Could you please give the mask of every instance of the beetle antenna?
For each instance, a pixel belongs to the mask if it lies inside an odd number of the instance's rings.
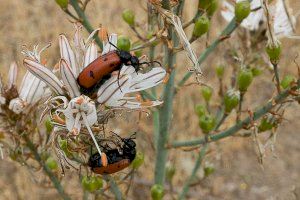
[[[118,50],[120,49],[109,40],[110,39],[108,33],[107,36],[109,44],[116,48]]]
[[[120,78],[120,76],[121,68],[118,73],[118,79],[117,77],[118,81],[118,85],[121,92],[123,93],[123,92],[120,85],[120,80],[119,82]]]

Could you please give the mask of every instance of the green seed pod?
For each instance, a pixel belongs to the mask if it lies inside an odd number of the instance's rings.
[[[224,96],[224,103],[225,111],[226,113],[230,113],[239,103],[240,99],[240,93],[239,91],[235,91],[231,89],[232,90],[228,90]]]
[[[281,43],[277,40],[273,43],[269,42],[266,47],[266,49],[265,49],[269,57],[271,63],[273,64],[277,64],[279,62],[281,54]]]
[[[264,132],[265,131],[270,130],[274,127],[276,126],[276,120],[273,115],[270,114],[265,117],[261,119],[260,124],[258,127],[258,131],[260,132]]]
[[[216,67],[216,73],[218,77],[218,78],[222,78],[224,74],[225,68],[223,65],[220,65]]]
[[[241,69],[238,75],[237,80],[238,87],[241,92],[246,92],[251,83],[253,79],[253,75],[251,71],[251,70],[244,68],[242,69]]]
[[[45,163],[48,168],[52,170],[56,170],[58,167],[58,165],[56,161],[53,157],[50,156],[50,158],[49,156]]]
[[[89,192],[93,192],[102,188],[103,186],[103,182],[102,178],[95,176],[87,177],[89,176],[84,176],[81,181],[81,182],[83,189]]]
[[[199,9],[201,10],[205,10],[206,9],[210,6],[211,2],[211,0],[199,0],[198,5],[199,5]]]
[[[206,102],[209,102],[212,96],[213,92],[212,88],[208,87],[209,86],[204,86],[203,88],[202,86],[201,93]]]
[[[213,15],[217,9],[218,8],[218,4],[219,4],[218,0],[211,0],[211,2],[207,9],[207,14],[209,17],[213,16]]]
[[[290,75],[286,75],[282,80],[280,84],[281,85],[283,89],[288,89],[286,88],[290,87],[291,83],[297,80],[296,79],[294,76]]]
[[[166,179],[170,182],[172,182],[172,180],[175,174],[176,170],[175,166],[174,165],[170,165],[170,164],[166,166]]]
[[[63,9],[67,9],[69,1],[67,0],[55,0],[58,5]]]
[[[210,22],[208,18],[206,16],[202,16],[200,17],[199,17],[195,23],[193,33],[193,37],[197,38],[208,32],[210,26]]]
[[[133,169],[138,169],[144,162],[144,154],[141,152],[137,152],[135,159],[133,160],[131,165]]]
[[[142,56],[143,52],[143,50],[141,49],[134,51],[135,56],[139,58],[140,57]],[[136,47],[142,44],[138,42],[134,42],[136,43],[132,43],[134,44],[131,46]]]
[[[129,9],[127,9],[123,11],[122,16],[123,20],[131,26],[134,26],[135,24],[135,15],[133,11]]]
[[[251,9],[250,2],[247,0],[243,0],[238,2],[237,2],[235,6],[235,14],[236,20],[239,24],[241,22],[246,18],[247,18],[251,11]]]
[[[152,200],[161,200],[163,198],[164,194],[164,190],[163,186],[159,184],[156,184],[152,186],[151,189],[151,194]]]
[[[251,71],[253,75],[253,77],[254,77],[258,76],[262,74],[262,70],[256,67],[252,68],[251,67]]]
[[[212,166],[206,166],[204,169],[204,173],[205,177],[206,177],[214,173],[215,172],[215,168]]]
[[[51,118],[47,118],[45,121],[45,125],[46,131],[49,135],[52,131],[54,126],[53,125],[50,119]]]
[[[196,104],[195,111],[198,116],[199,117],[200,117],[206,114],[207,113],[206,108],[207,107],[201,104],[198,104],[197,106]]]
[[[119,36],[121,37],[118,37],[117,43],[117,47],[122,50],[127,51],[129,51],[131,47],[131,43],[128,37],[123,36]]]
[[[62,150],[63,150],[67,157],[71,157],[72,155],[73,154],[69,151],[68,147],[68,143],[67,140],[63,139],[59,141],[59,145]]]
[[[215,126],[215,122],[216,122],[215,118],[210,115],[204,115],[199,118],[199,125],[202,130],[204,134],[207,134],[212,131]]]

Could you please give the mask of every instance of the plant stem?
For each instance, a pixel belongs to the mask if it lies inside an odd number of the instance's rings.
[[[220,36],[209,46],[208,46],[200,56],[198,60],[200,66],[203,62],[204,62],[210,53],[212,53],[215,49],[224,39],[228,38],[233,31],[238,27],[238,25],[235,21],[235,17],[226,27],[222,32]],[[178,84],[178,87],[180,87],[184,85],[186,81],[190,78],[193,73],[194,72],[187,72],[182,79]]]
[[[80,21],[85,28],[89,33],[91,33],[95,30],[94,29],[87,18],[84,12],[80,7],[78,3],[78,0],[69,0],[70,4],[74,9],[81,21]],[[94,38],[98,46],[102,49],[103,49],[103,45],[102,42],[96,34],[94,37]]]
[[[237,115],[236,120],[237,122],[240,121],[242,109],[242,106],[244,98],[245,92],[241,92],[240,95],[240,99],[238,107]]]
[[[276,64],[272,64],[273,66],[273,68],[275,76],[276,82],[276,86],[278,94],[279,94],[281,90],[280,87],[280,82],[278,69],[278,65]]]
[[[185,195],[188,193],[190,186],[190,185],[194,179],[198,170],[200,167],[203,159],[206,153],[207,147],[208,149],[208,144],[205,144],[199,153],[194,167],[192,172],[188,179],[185,183],[181,192],[178,199],[181,200],[185,199]]]
[[[120,190],[113,177],[112,177],[108,175],[104,175],[103,177],[108,183],[109,181],[110,187],[111,192],[115,195],[115,199],[118,200],[122,200],[122,194]]]
[[[250,125],[254,119],[255,120],[256,120],[260,118],[266,114],[276,105],[282,102],[288,97],[289,97],[291,91],[294,91],[300,88],[300,78],[297,82],[297,85],[290,89],[285,90],[283,91],[263,106],[259,109],[253,113],[253,118],[248,117],[241,121],[237,123],[228,129],[220,133],[214,135],[210,135],[207,140],[205,137],[201,137],[201,138],[188,141],[176,141],[171,144],[170,143],[170,147],[177,148],[175,147],[192,146],[203,144],[207,142],[211,142],[215,141],[231,136],[240,130],[244,127]]]
[[[70,200],[71,198],[65,193],[63,188],[60,182],[52,172],[44,163],[42,160],[42,159],[38,153],[36,148],[29,138],[27,136],[25,132],[22,136],[23,137],[25,141],[27,146],[33,154],[35,158],[35,160],[39,162],[39,163],[42,167],[44,171],[49,178],[52,182],[54,186],[60,195],[64,200]]]

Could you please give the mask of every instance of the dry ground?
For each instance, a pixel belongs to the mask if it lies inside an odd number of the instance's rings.
[[[300,138],[300,110],[299,105],[293,105],[287,109],[286,115],[287,119],[278,130],[278,135],[274,154],[268,149],[263,167],[258,162],[254,144],[251,138],[244,139],[238,138],[229,138],[214,145],[213,150],[207,160],[215,166],[216,172],[200,184],[192,188],[190,194],[190,199],[276,199],[289,200],[300,199],[300,148],[299,144]],[[50,66],[55,64],[59,56],[57,41],[59,33],[65,33],[70,36],[73,32],[72,25],[61,10],[55,5],[54,1],[32,0],[0,0],[0,71],[5,74],[11,61],[16,60],[19,64],[20,70],[25,71],[21,65],[22,57],[20,53],[22,45],[31,46],[38,43],[42,46],[51,40],[53,45],[44,56]],[[58,199],[57,194],[55,190],[37,183],[43,181],[40,171],[33,176],[24,166],[14,163],[7,157],[0,161],[0,199]],[[132,120],[138,121],[138,114],[132,114],[130,120],[124,117],[117,120],[120,131],[141,129],[147,137],[138,136],[138,148],[146,153],[146,162],[137,174],[135,183],[132,188],[132,199],[149,199],[149,192],[147,185],[151,184],[153,170],[154,152],[149,146],[149,141],[142,138],[151,138],[151,117],[142,117],[140,124],[132,123]],[[133,35],[126,25],[121,21],[120,12],[129,6],[136,10],[139,22],[145,22],[146,18],[137,0],[128,0],[120,1],[116,0],[104,1],[93,0],[88,7],[88,14],[93,24],[97,25],[101,23],[111,31],[120,34]],[[196,137],[200,134],[198,129],[197,118],[193,113],[193,106],[200,101],[199,88],[190,87],[180,92],[175,102],[174,122],[171,139],[184,139]],[[183,152],[176,150],[171,150],[172,161],[178,169],[175,178],[175,190],[180,191],[180,187],[191,170],[197,152]],[[246,106],[253,108],[268,99],[272,94],[273,87],[266,79],[271,76],[267,73],[267,75],[259,77],[252,86],[246,97],[250,103]],[[294,58],[300,50],[300,45],[298,41],[284,40],[284,55],[281,64],[281,71],[284,75],[288,72],[295,72]],[[216,82],[213,71],[209,68],[222,60],[223,51],[228,43],[220,46],[214,54],[214,58],[210,57],[206,63],[206,69],[204,75],[205,81],[214,86]],[[77,182],[77,173],[68,173],[63,183],[67,188],[67,192],[75,199],[81,199],[82,192]],[[190,19],[193,15],[197,0],[189,0],[185,12],[184,19]],[[218,14],[214,20],[212,37],[224,27],[225,23]],[[182,54],[179,59],[178,66],[186,65],[186,58]],[[300,8],[299,1],[291,0],[296,11]],[[194,45],[199,54],[202,48],[200,42]],[[226,128],[227,123],[221,128]],[[170,195],[165,197],[170,200]]]

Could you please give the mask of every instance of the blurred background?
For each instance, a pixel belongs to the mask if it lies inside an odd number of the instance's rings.
[[[299,105],[293,105],[286,110],[285,119],[279,128],[274,153],[267,148],[263,166],[259,164],[255,144],[252,138],[231,137],[214,144],[205,161],[207,165],[214,166],[214,173],[190,189],[189,199],[281,199],[285,200],[300,199],[300,109]],[[69,38],[73,37],[74,30],[70,18],[56,5],[55,1],[33,0],[0,0],[0,71],[5,81],[10,62],[16,61],[21,72],[18,76],[20,81],[25,70],[22,64],[23,56],[21,52],[23,44],[30,49],[37,43],[42,47],[51,42],[52,46],[41,55],[46,59],[48,66],[54,66],[59,59],[58,38],[59,33],[65,33]],[[51,184],[41,176],[41,172],[30,171],[26,167],[14,162],[5,153],[4,160],[0,160],[0,199],[43,199],[58,198],[56,190],[51,188]],[[144,114],[139,118],[139,113],[130,113],[116,118],[109,126],[117,127],[116,132],[126,135],[135,131],[142,132],[137,136],[138,150],[145,152],[145,162],[135,176],[130,195],[130,199],[150,198],[149,193],[153,178],[154,158],[154,149],[149,145],[153,142],[151,117]],[[121,13],[124,9],[129,8],[135,11],[137,22],[141,24],[145,23],[147,19],[145,13],[146,1],[130,0],[106,0],[102,1],[92,0],[87,7],[87,15],[95,28],[101,24],[111,32],[130,37],[133,41],[137,40],[128,25],[122,21]],[[171,130],[170,141],[180,139],[189,139],[202,136],[198,126],[198,119],[194,111],[194,106],[203,101],[200,94],[200,87],[191,86],[180,90],[175,102],[175,108]],[[180,191],[183,183],[191,172],[198,150],[189,151],[175,150],[170,150],[170,165],[176,166],[176,173],[174,179],[174,191]],[[246,96],[245,108],[253,109],[272,96],[276,89],[267,79],[271,77],[269,72],[265,72],[255,80]],[[217,87],[218,82],[213,68],[224,61],[226,51],[238,41],[235,35],[219,46],[204,64],[204,71],[203,82]],[[283,39],[283,55],[280,64],[280,74],[296,73],[297,69],[293,59],[300,53],[300,40]],[[82,190],[78,181],[78,172],[66,171],[66,177],[61,181],[73,199],[82,199]],[[209,41],[213,40],[227,24],[218,11],[212,21]],[[188,0],[185,7],[183,19],[187,21],[193,17],[197,6],[197,0]],[[181,53],[177,60],[177,65],[179,69],[178,78],[182,77],[189,63],[184,53]],[[206,38],[192,43],[198,56],[205,47]],[[295,0],[289,0],[295,14],[300,10],[300,2]],[[230,125],[231,119],[220,128],[225,129]],[[299,21],[297,31],[300,36]],[[168,194],[165,199],[172,199]],[[191,28],[186,32],[191,34]],[[198,171],[200,176],[203,171]],[[238,33],[244,33],[240,29]],[[217,90],[213,95],[217,96]],[[84,31],[85,36],[89,35]]]

